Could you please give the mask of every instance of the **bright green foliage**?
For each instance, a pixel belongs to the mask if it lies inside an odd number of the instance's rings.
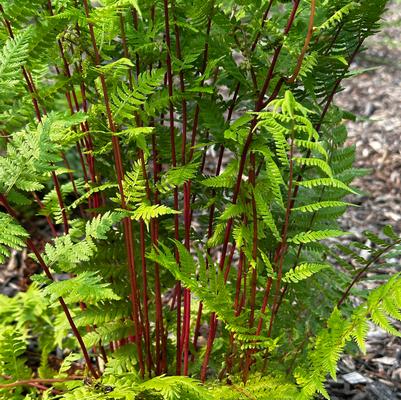
[[[304,244],[317,241],[326,239],[332,237],[342,236],[347,233],[341,231],[335,230],[324,230],[320,231],[313,231],[303,232],[296,235],[290,239],[288,240],[296,244]]]
[[[26,33],[20,34],[13,39],[8,39],[4,45],[0,57],[0,81],[1,95],[4,96],[17,84],[20,79],[20,69],[24,64],[28,55],[28,45],[29,29]]]
[[[73,233],[56,238],[53,244],[46,244],[45,249],[44,259],[48,265],[58,270],[71,272],[78,268],[81,262],[90,260],[96,252],[97,246],[95,240],[106,239],[106,233],[111,230],[114,224],[122,219],[123,215],[118,212],[107,212],[100,216],[100,215],[87,222],[85,227],[78,229]],[[80,237],[84,232],[85,238],[83,239]]]
[[[25,366],[25,359],[19,357],[25,352],[27,345],[26,337],[23,336],[22,332],[16,330],[9,326],[2,330],[0,337],[0,370],[3,375],[9,375],[18,379],[27,376],[27,369]]]
[[[12,376],[13,380],[22,379],[29,379],[32,375],[33,371],[27,364],[29,357],[27,353],[28,347],[32,348],[33,343],[37,343],[39,350],[40,365],[38,369],[38,375],[42,378],[48,378],[54,376],[55,372],[48,364],[48,357],[50,352],[54,351],[57,345],[55,330],[64,338],[64,345],[75,344],[66,338],[68,331],[56,322],[59,317],[64,324],[64,316],[57,314],[55,309],[50,309],[49,304],[41,292],[38,285],[34,283],[29,288],[27,292],[22,292],[12,298],[0,295],[0,384],[9,383],[7,376]],[[24,388],[16,387],[12,395],[8,390],[0,389],[0,398],[21,399],[25,398],[23,392]],[[35,389],[29,391],[34,393]],[[31,335],[34,331],[35,336]]]
[[[186,165],[169,169],[161,178],[159,183],[157,185],[157,190],[164,194],[171,191],[175,188],[180,187],[186,182],[196,177],[199,167],[199,163],[188,163]]]
[[[163,79],[165,72],[164,70],[156,70],[150,73],[143,73],[138,77],[138,81],[132,90],[128,85],[124,84],[120,87],[117,87],[116,92],[112,97],[113,111],[114,118],[118,120],[125,118],[131,119],[134,112],[139,111],[141,106],[144,106],[146,100],[160,85]]]
[[[178,214],[179,212],[169,207],[162,205],[152,205],[142,204],[130,214],[132,219],[137,220],[137,221],[143,219],[148,227],[150,221],[159,217],[163,215],[170,214]]]
[[[302,280],[306,279],[318,272],[322,270],[331,267],[326,264],[314,264],[306,263],[297,266],[293,269],[287,272],[283,278],[283,282],[288,282],[297,283]]]
[[[101,283],[101,278],[100,278],[92,273],[84,272],[77,277],[69,279],[65,281],[54,282],[47,286],[43,292],[45,296],[50,296],[50,300],[54,302],[62,296],[67,303],[74,303],[82,301],[87,304],[95,304],[107,300],[119,300],[120,298],[109,288],[109,284]]]
[[[0,225],[2,228],[0,232],[0,261],[1,263],[5,261],[6,257],[8,257],[10,253],[7,247],[10,247],[14,249],[19,249],[23,248],[25,243],[25,239],[29,236],[27,232],[19,225],[16,222],[12,217],[4,213],[0,213]]]
[[[398,335],[397,331],[390,322],[389,318],[396,320],[401,320],[399,296],[401,292],[401,284],[400,275],[396,274],[387,283],[372,291],[368,297],[367,302],[358,307],[349,318],[345,318],[337,308],[334,310],[327,323],[327,328],[323,329],[317,336],[309,354],[308,361],[308,367],[304,370],[299,369],[295,374],[297,381],[302,387],[299,399],[308,399],[311,395],[317,391],[324,395],[329,400],[329,396],[323,385],[328,371],[334,380],[336,377],[336,366],[342,352],[347,342],[355,340],[362,350],[364,350],[364,342],[368,329],[366,318],[370,315],[371,319],[389,333]]]
[[[13,216],[0,212],[0,263],[6,262],[11,249],[22,250],[29,233],[32,256],[48,275],[37,274],[27,292],[10,299],[0,296],[0,385],[5,381],[38,378],[70,379],[72,375],[94,375],[82,349],[85,345],[100,379],[75,379],[54,385],[60,394],[21,384],[0,393],[6,399],[162,399],[311,399],[318,391],[327,397],[324,385],[327,374],[335,375],[336,364],[348,341],[354,340],[363,351],[369,320],[398,336],[391,320],[400,318],[400,277],[381,276],[380,286],[368,293],[357,286],[367,273],[400,253],[400,236],[388,226],[381,236],[366,232],[370,245],[354,242],[344,247],[339,219],[353,202],[347,196],[359,194],[352,181],[367,172],[354,168],[356,148],[348,145],[344,121],[351,115],[335,106],[335,95],[366,38],[377,32],[386,0],[322,0],[313,9],[311,1],[155,0],[45,0],[6,0],[1,3],[0,54],[0,156],[0,202]],[[35,342],[36,364],[28,368],[26,348]],[[359,296],[361,306],[353,310],[348,296]],[[67,320],[58,303],[68,306]],[[314,30],[307,28],[312,11]]]

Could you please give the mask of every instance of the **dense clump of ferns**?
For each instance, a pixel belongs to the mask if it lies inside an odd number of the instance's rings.
[[[298,0],[290,1],[172,0],[103,0],[96,2],[68,0],[1,1],[0,113],[1,146],[0,167],[0,261],[4,262],[12,249],[27,248],[44,273],[35,275],[28,291],[11,300],[1,296],[0,393],[7,399],[37,398],[172,399],[240,399],[311,399],[317,391],[328,397],[324,385],[327,373],[335,377],[336,364],[347,343],[353,340],[363,349],[369,320],[398,335],[390,320],[400,319],[401,277],[395,275],[367,294],[356,289],[368,271],[400,251],[400,238],[388,226],[380,237],[367,233],[372,247],[356,243],[334,250],[333,238],[345,235],[337,222],[350,204],[349,194],[358,195],[352,179],[367,172],[354,169],[355,148],[346,144],[347,132],[343,122],[351,116],[332,103],[343,79],[351,76],[350,66],[366,38],[377,31],[386,0]],[[36,340],[40,361],[28,363],[29,349]],[[349,294],[358,294],[362,300],[357,309],[350,307]],[[60,349],[64,349],[62,365],[50,364],[56,350],[60,360]],[[351,265],[342,259],[338,249],[356,261]],[[47,224],[45,230],[37,230],[41,219]]]

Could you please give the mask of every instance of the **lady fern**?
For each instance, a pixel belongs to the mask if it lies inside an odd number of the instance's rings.
[[[0,262],[4,262],[12,249],[21,250],[25,243],[45,275],[36,274],[27,292],[9,300],[0,296],[0,351],[0,395],[6,398],[119,399],[240,399],[311,399],[317,391],[328,397],[324,384],[327,374],[335,375],[335,366],[348,341],[354,340],[363,349],[369,319],[395,335],[391,319],[401,319],[398,274],[364,297],[355,288],[369,269],[400,250],[400,238],[389,226],[382,237],[366,233],[373,244],[367,259],[358,253],[358,243],[337,246],[361,266],[356,273],[327,239],[344,236],[338,220],[350,204],[345,196],[358,193],[351,181],[364,172],[354,168],[355,148],[348,145],[344,121],[349,115],[332,103],[365,39],[377,31],[386,0],[322,1],[145,0],[102,0],[97,2],[64,0],[6,0],[1,3],[0,118],[1,129],[0,184]],[[26,365],[28,341],[39,340],[40,365]],[[60,369],[50,367],[49,354],[58,348],[69,349],[70,355],[63,354]],[[353,294],[362,296],[361,305],[353,311],[346,300]],[[36,226],[45,216],[47,226],[40,235]],[[329,264],[329,252],[337,264]]]

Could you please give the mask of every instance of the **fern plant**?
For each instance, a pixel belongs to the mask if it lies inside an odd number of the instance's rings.
[[[4,399],[182,399],[312,399],[317,392],[329,399],[324,383],[328,374],[335,378],[336,364],[347,343],[354,340],[363,351],[369,320],[398,335],[391,321],[400,319],[401,278],[397,273],[367,294],[357,288],[367,273],[401,250],[401,238],[388,226],[381,237],[367,233],[373,247],[362,246],[367,258],[360,255],[361,244],[342,245],[339,219],[350,205],[349,195],[359,195],[352,180],[367,172],[353,167],[356,149],[348,145],[345,121],[351,114],[335,106],[334,98],[344,80],[352,75],[348,68],[363,47],[364,40],[377,31],[387,0],[268,0],[162,0],[102,0],[97,2],[68,0],[1,1],[0,118],[1,145],[0,164],[0,261],[4,263],[11,249],[27,248],[44,273],[33,275],[29,290],[10,300],[0,296],[0,392]],[[30,363],[32,341],[40,361]],[[360,306],[353,310],[350,296],[360,296]],[[45,219],[46,231],[38,231],[36,222]],[[355,259],[351,267],[340,252]],[[339,247],[333,252],[332,238]]]

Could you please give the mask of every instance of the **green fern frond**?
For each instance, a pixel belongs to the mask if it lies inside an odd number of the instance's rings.
[[[207,244],[208,247],[210,248],[218,246],[222,242],[224,233],[226,227],[226,223],[219,223],[215,225],[212,236],[208,239]],[[240,244],[239,247],[241,247]]]
[[[318,53],[316,52],[312,52],[305,57],[302,64],[299,74],[300,77],[304,77],[310,74],[317,65],[318,63]]]
[[[271,262],[265,253],[259,249],[260,254],[264,265],[265,265],[267,272],[268,277],[274,278],[275,280],[276,276],[276,273],[275,273]]]
[[[342,236],[347,234],[347,232],[345,232],[337,230],[322,230],[320,231],[314,231],[302,232],[298,234],[297,234],[288,240],[289,242],[297,244],[314,242],[334,237]]]
[[[175,188],[182,186],[186,182],[195,178],[198,172],[200,163],[196,162],[192,162],[187,164],[183,166],[171,168],[162,176],[156,187],[159,192],[164,194],[170,192]]]
[[[153,205],[149,205],[145,203],[141,203],[135,210],[129,213],[130,217],[135,220],[143,220],[148,227],[151,220],[159,217],[165,215],[180,214],[181,212],[173,209],[164,205],[159,204]]]
[[[115,294],[108,283],[102,283],[102,278],[94,272],[82,272],[76,277],[67,280],[54,282],[48,285],[43,292],[45,296],[49,296],[51,302],[56,303],[61,296],[67,304],[74,303],[83,302],[87,304],[95,304],[101,301],[112,300],[120,300],[119,296]]]
[[[85,310],[84,310],[75,317],[75,321],[77,326],[82,326],[82,327],[94,325],[99,326],[104,324],[110,322],[122,319],[130,315],[130,304],[124,299],[120,301],[106,301],[99,305],[88,305]]]
[[[145,72],[140,75],[132,91],[127,84],[123,84],[117,88],[116,93],[112,93],[112,109],[114,118],[118,120],[125,118],[131,119],[134,112],[139,110],[141,106],[143,106],[149,97],[155,92],[162,82],[164,78],[165,71],[161,69],[157,69],[150,72]]]
[[[327,264],[309,263],[304,263],[297,266],[286,273],[283,278],[282,277],[283,282],[292,283],[297,283],[308,278],[313,275],[322,270],[325,269],[331,268],[331,266]]]
[[[219,176],[211,177],[205,179],[201,181],[202,185],[213,188],[232,188],[234,185],[236,177],[237,161],[233,160]]]
[[[22,249],[25,245],[25,241],[29,234],[18,224],[15,221],[12,217],[7,214],[0,212],[0,226],[2,227],[0,231],[0,263],[3,263],[10,254],[8,247],[13,249],[18,250]]]
[[[219,220],[224,221],[240,216],[245,210],[244,206],[241,204],[229,204],[223,212],[218,218]]]
[[[60,207],[57,192],[55,188],[46,194],[42,199],[43,207],[39,211],[39,215],[53,216],[55,221],[60,224],[62,220],[62,211]],[[73,186],[72,182],[61,185],[60,190],[64,200],[69,194],[75,193],[75,188],[79,194],[84,192],[84,181],[81,179],[76,179]]]
[[[328,155],[326,150],[321,142],[311,141],[299,139],[295,138],[294,143],[296,146],[301,148],[310,150],[322,155],[325,157],[326,161],[328,160]]]
[[[168,400],[176,400],[183,399],[194,400],[201,399],[210,400],[214,398],[207,388],[200,384],[200,382],[192,378],[175,376],[172,377],[164,376],[153,378],[139,385],[141,390],[150,390],[161,394],[163,399]]]
[[[342,189],[342,190],[355,194],[357,194],[357,192],[349,187],[341,181],[337,179],[333,178],[318,178],[314,179],[297,182],[297,185],[302,186],[308,188],[312,188],[320,186],[330,187]]]
[[[100,240],[106,238],[105,234],[110,231],[114,224],[121,220],[125,215],[117,212],[107,212],[98,216],[87,222],[85,229],[86,238],[77,242],[73,239],[72,234],[62,236],[55,239],[53,244],[47,243],[45,247],[44,259],[47,264],[58,271],[63,272],[71,272],[78,268],[79,264],[90,260],[96,252],[97,246],[94,240]]]
[[[123,182],[123,187],[125,199],[126,202],[129,206],[138,204],[144,200],[146,196],[146,183],[141,162],[139,160],[134,162],[132,170],[126,173]],[[117,197],[120,197],[119,193]]]
[[[293,208],[292,210],[295,211],[299,211],[304,213],[311,212],[315,212],[325,208],[329,208],[342,207],[352,206],[353,204],[340,201],[320,201],[322,202],[315,203]]]
[[[352,1],[344,6],[338,10],[329,18],[322,24],[320,26],[316,27],[316,31],[321,32],[321,31],[333,28],[339,24],[344,18],[344,17],[357,7],[360,7],[360,4],[356,2]]]
[[[90,347],[99,345],[101,343],[107,343],[125,338],[134,335],[134,323],[129,319],[119,321],[114,321],[108,322],[98,327],[94,330],[85,334],[83,338],[86,346]]]
[[[137,367],[136,352],[136,346],[133,344],[128,344],[119,348],[113,352],[112,356],[108,358],[107,367],[105,371],[105,375],[117,375],[126,374],[130,372],[135,372]]]
[[[281,236],[276,225],[274,216],[270,210],[268,205],[263,198],[262,193],[255,187],[254,193],[257,210],[258,214],[266,225],[271,231],[275,239],[280,242],[281,240]]]
[[[100,185],[91,187],[88,191],[81,196],[68,206],[66,208],[68,211],[76,209],[79,205],[86,201],[90,198],[96,193],[99,193],[105,191],[109,189],[113,189],[118,187],[118,184],[114,183],[105,183]]]
[[[329,177],[333,177],[333,173],[328,163],[323,160],[316,158],[307,158],[297,157],[293,159],[294,162],[300,165],[305,165],[311,167],[317,167],[322,171]]]
[[[30,30],[28,29],[23,33],[19,33],[13,38],[8,38],[0,52],[0,94],[3,96],[16,86],[20,81],[21,69],[24,65],[29,54],[29,42]]]
[[[31,373],[30,369],[25,364],[25,360],[22,356],[25,352],[27,348],[27,335],[11,326],[3,327],[0,333],[0,375],[12,376],[15,379],[21,379],[29,377]]]
[[[88,221],[85,228],[86,238],[90,237],[94,239],[102,240],[107,238],[106,233],[111,229],[113,225],[120,221],[123,217],[123,215],[116,212],[112,212],[108,211],[108,212],[93,218],[92,220]]]

